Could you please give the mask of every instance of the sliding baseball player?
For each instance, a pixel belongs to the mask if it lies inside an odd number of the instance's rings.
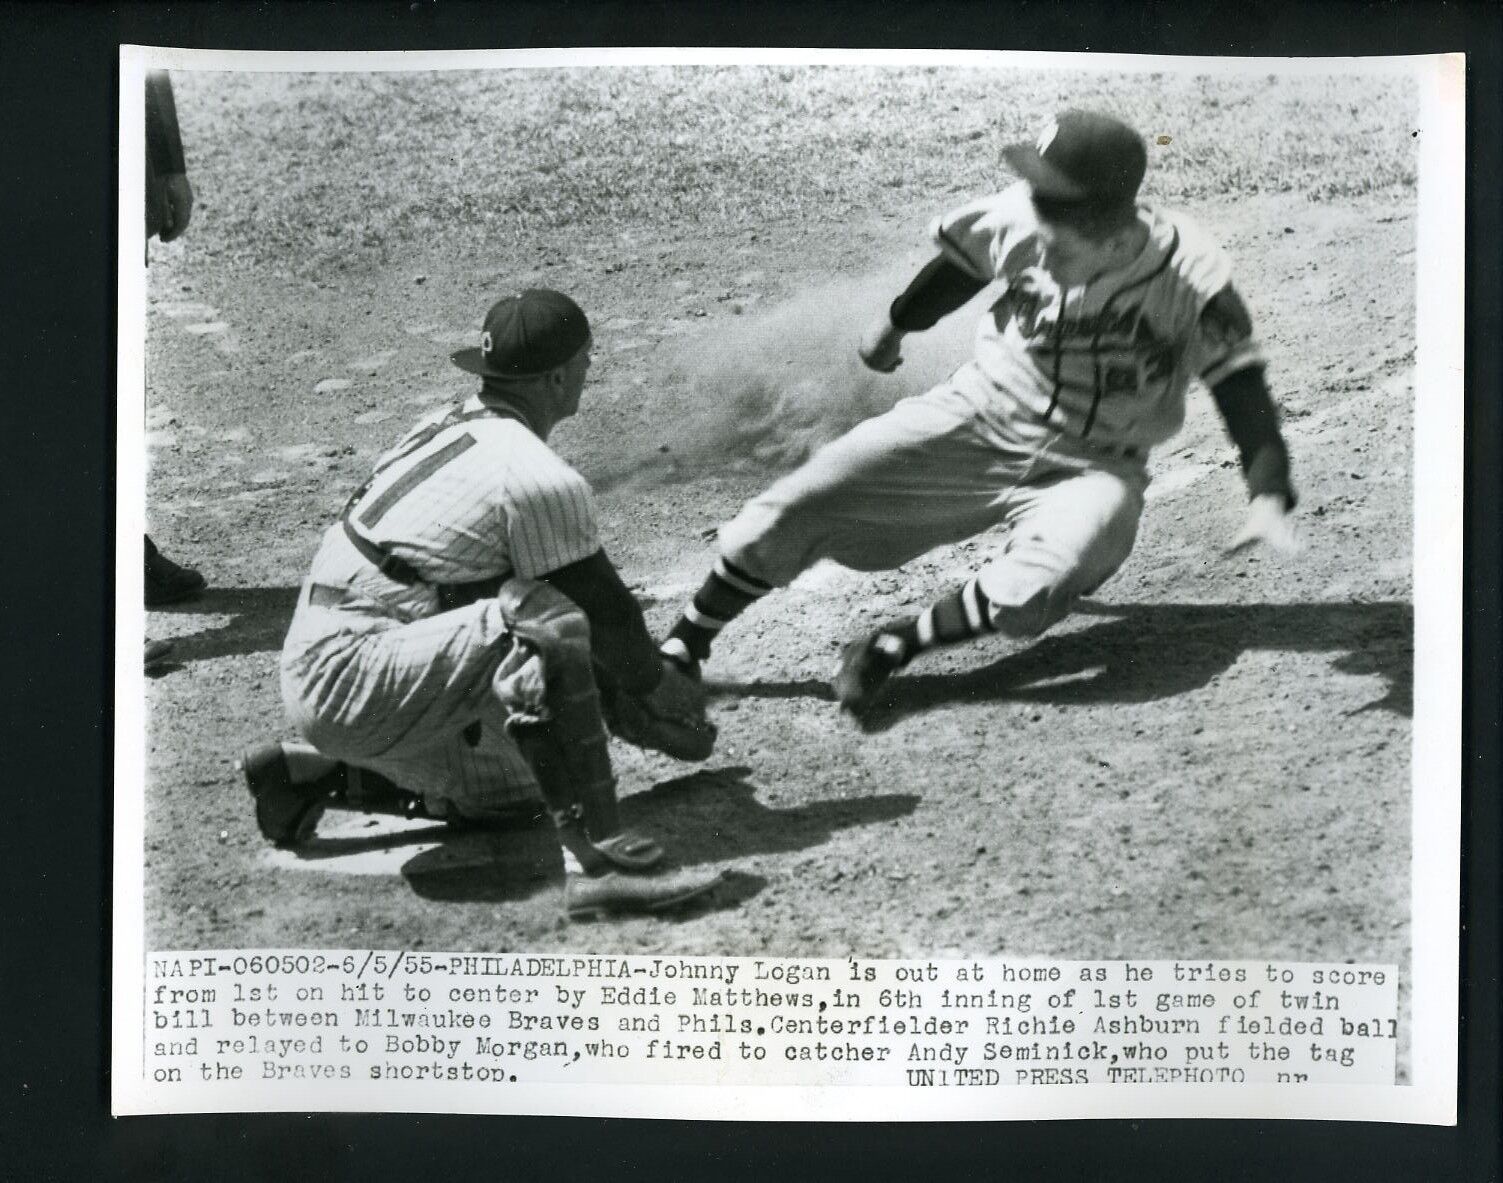
[[[1021,639],[1039,635],[1117,571],[1132,550],[1143,505],[1149,452],[1179,431],[1188,385],[1197,377],[1209,388],[1239,451],[1251,501],[1246,523],[1230,548],[1261,542],[1286,553],[1297,548],[1289,460],[1251,319],[1223,250],[1191,220],[1136,199],[1146,168],[1145,142],[1129,125],[1105,114],[1070,110],[1051,122],[1035,143],[1009,147],[1005,157],[1022,179],[1007,189],[944,214],[931,227],[936,253],[863,338],[858,353],[869,368],[888,373],[900,364],[903,337],[929,328],[990,286],[995,292],[976,334],[975,357],[941,385],[859,425],[754,499],[718,531],[720,555],[660,649],[696,676],[718,634],[749,606],[826,557],[861,571],[884,570],[996,526],[1007,530],[1004,551],[972,578],[913,619],[895,620],[847,646],[833,688],[842,707],[857,715],[871,708],[888,678],[929,649],[997,632]]]

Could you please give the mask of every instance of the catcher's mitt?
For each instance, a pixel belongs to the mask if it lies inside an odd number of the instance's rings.
[[[702,687],[665,659],[661,681],[651,693],[640,697],[631,695],[610,684],[601,684],[601,708],[607,727],[617,737],[636,746],[661,752],[680,760],[697,762],[707,759],[712,752],[717,733],[715,726],[707,719],[705,697]]]

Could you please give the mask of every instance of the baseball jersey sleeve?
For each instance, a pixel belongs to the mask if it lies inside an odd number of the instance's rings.
[[[1231,262],[1225,251],[1194,221],[1182,215],[1177,218],[1181,246],[1178,255],[1180,273],[1195,301],[1195,323],[1189,342],[1190,370],[1212,388],[1238,370],[1264,365],[1264,358],[1247,305],[1233,282]]]
[[[942,215],[931,224],[930,236],[944,257],[974,279],[988,284],[999,275],[1001,263],[1020,227],[1027,225],[1032,214],[1026,185],[1018,184],[1001,193],[974,201]]]
[[[1191,342],[1193,370],[1212,388],[1236,371],[1264,365],[1264,356],[1254,332],[1251,316],[1235,286],[1228,282],[1205,305],[1201,311]]]
[[[503,484],[508,493],[502,509],[512,570],[521,577],[536,578],[589,557],[601,548],[594,496],[586,480],[538,441],[536,447],[519,448],[509,461]]]

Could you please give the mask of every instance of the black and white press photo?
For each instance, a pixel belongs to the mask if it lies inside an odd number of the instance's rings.
[[[1443,1123],[1454,1119],[1460,619],[1461,59],[1188,59],[945,53],[606,51],[373,57],[127,49],[122,53],[115,982],[117,1110],[319,1107],[749,1117],[1326,1116]]]

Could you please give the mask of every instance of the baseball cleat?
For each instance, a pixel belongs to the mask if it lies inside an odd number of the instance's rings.
[[[905,664],[903,646],[900,639],[885,631],[879,631],[867,637],[848,644],[842,652],[840,666],[831,686],[841,709],[859,717],[872,707],[879,693],[890,677]]]
[[[159,666],[170,659],[174,650],[173,644],[168,640],[147,640],[144,644],[144,669],[148,671]]]
[[[616,869],[596,876],[573,871],[567,875],[565,885],[565,912],[570,920],[597,919],[614,914],[659,912],[671,909],[706,894],[721,882],[723,873],[682,869],[649,875],[632,874]]]
[[[172,604],[195,596],[205,589],[206,581],[203,575],[195,570],[183,567],[153,550],[145,559],[145,580],[144,591],[145,607],[152,608]]]
[[[246,750],[238,763],[255,803],[257,825],[264,837],[280,847],[293,845],[311,835],[328,801],[328,789],[321,781],[299,784],[293,782],[280,743],[272,743]]]

